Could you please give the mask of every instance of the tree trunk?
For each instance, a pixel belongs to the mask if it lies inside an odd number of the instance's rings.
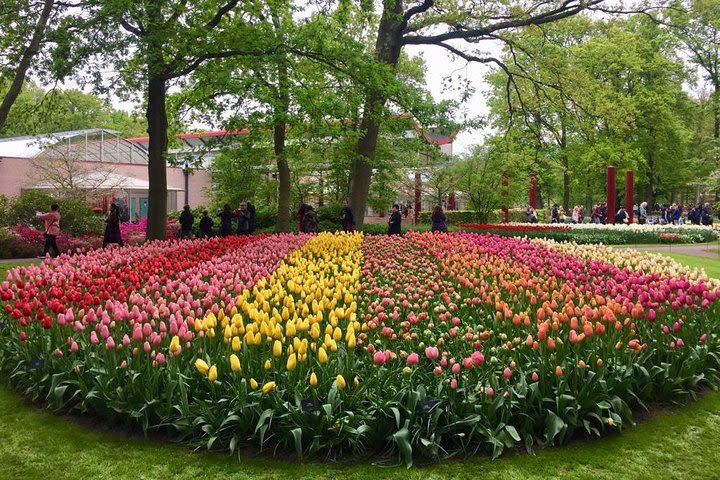
[[[714,93],[712,96],[712,106],[714,122],[714,139],[716,140],[720,139],[720,83],[714,83]]]
[[[561,139],[560,143],[561,155],[561,161],[563,169],[563,207],[567,215],[571,211],[569,210],[570,200],[570,185],[569,162],[567,151],[567,140],[564,122],[561,127]]]
[[[290,171],[288,162],[284,152],[285,144],[286,127],[284,122],[281,124],[274,124],[274,150],[278,172],[278,216],[276,226],[276,232],[290,232],[290,208],[291,190]]]
[[[28,70],[33,59],[39,51],[42,40],[45,35],[46,26],[54,6],[55,0],[45,0],[42,11],[35,26],[30,42],[23,52],[15,72],[13,80],[0,106],[0,130],[1,132],[7,120],[10,109],[16,100],[21,91]]]
[[[649,208],[653,208],[655,204],[654,189],[655,180],[654,163],[654,151],[650,149],[647,160],[648,162],[648,169],[647,182],[645,194],[645,199],[648,203]]]
[[[287,65],[282,57],[278,62],[278,101],[274,111],[274,125],[273,129],[274,151],[278,172],[278,216],[276,226],[276,232],[290,232],[290,218],[291,182],[289,165],[285,153],[286,131],[286,123],[289,106],[289,85],[287,69]]]
[[[361,229],[364,224],[364,217],[367,204],[372,174],[372,163],[374,159],[379,131],[379,121],[386,98],[377,91],[370,91],[367,96],[360,128],[362,133],[357,145],[353,161],[350,194],[350,204],[353,209],[357,228]],[[376,57],[378,61],[396,67],[402,46],[402,0],[387,0],[383,2],[384,8],[378,31],[376,43]]]
[[[148,217],[146,237],[149,240],[166,239],[167,189],[166,155],[168,140],[168,124],[166,108],[166,81],[164,77],[157,74],[151,73],[149,79],[146,117],[148,124],[149,145],[148,152],[149,195],[148,204]],[[153,72],[154,66],[149,64],[149,70]]]

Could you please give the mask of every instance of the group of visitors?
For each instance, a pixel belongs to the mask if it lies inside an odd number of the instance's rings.
[[[242,201],[236,210],[232,210],[229,204],[225,204],[217,214],[220,218],[220,236],[223,237],[230,235],[232,231],[233,223],[237,218],[235,232],[239,235],[246,235],[253,234],[255,230],[256,208],[250,201]],[[214,222],[203,211],[203,218],[200,223],[204,220],[206,226],[204,231],[201,224],[200,232],[203,237],[208,237],[213,236],[212,229]],[[185,207],[189,210],[189,206]],[[208,218],[208,220],[203,219]]]

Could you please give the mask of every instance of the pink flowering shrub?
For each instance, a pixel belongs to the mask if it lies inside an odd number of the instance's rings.
[[[16,225],[8,229],[3,229],[0,233],[0,258],[22,258],[36,256],[42,252],[45,240],[43,232],[23,225]],[[97,247],[101,245],[101,238],[94,236],[89,236],[85,238],[78,238],[61,232],[57,237],[57,243],[61,252],[85,250]]]

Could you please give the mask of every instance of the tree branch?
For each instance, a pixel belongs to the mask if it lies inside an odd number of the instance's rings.
[[[436,35],[420,35],[404,36],[402,40],[402,45],[417,44],[437,44],[448,40],[457,39],[469,39],[480,37],[487,36],[497,31],[510,29],[533,25],[540,25],[552,22],[575,15],[580,12],[588,9],[605,1],[606,0],[589,0],[585,1],[575,0],[566,0],[559,7],[537,15],[526,18],[518,18],[489,25],[485,27],[474,29],[451,31]]]

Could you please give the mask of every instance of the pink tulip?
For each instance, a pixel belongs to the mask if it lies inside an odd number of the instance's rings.
[[[419,360],[419,357],[417,353],[414,352],[409,355],[408,356],[406,360],[407,365],[413,366],[418,364]]]
[[[386,361],[386,357],[384,353],[385,352],[379,351],[373,355],[373,361],[375,365],[382,366]]]
[[[437,347],[431,346],[433,347],[426,347],[425,350],[425,354],[428,359],[432,360],[436,360],[439,356],[439,351]]]
[[[509,380],[512,376],[512,372],[510,368],[508,367],[506,367],[503,371],[503,375],[506,380]]]

